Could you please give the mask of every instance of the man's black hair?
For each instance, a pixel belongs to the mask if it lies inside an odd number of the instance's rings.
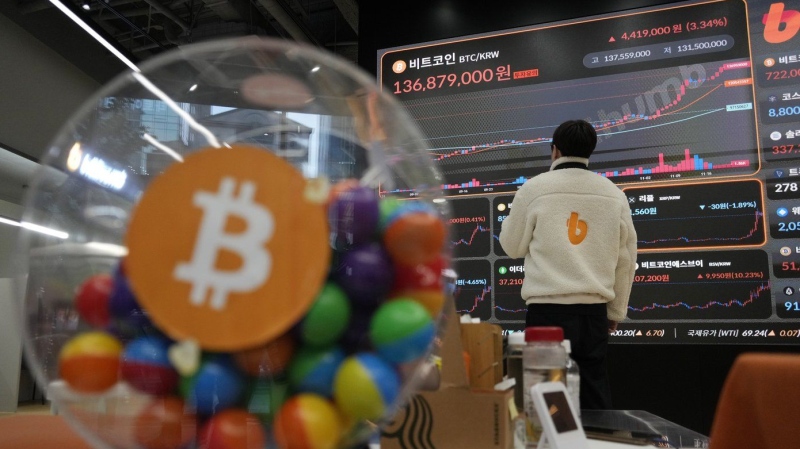
[[[569,156],[585,158],[589,158],[595,148],[597,141],[597,134],[591,124],[584,120],[568,120],[559,125],[554,132],[552,139],[552,144],[556,146],[560,151],[562,156]]]

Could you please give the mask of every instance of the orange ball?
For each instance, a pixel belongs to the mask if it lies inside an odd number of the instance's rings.
[[[329,191],[327,202],[328,205],[335,200],[338,196],[344,192],[355,188],[360,185],[358,179],[352,178],[348,178],[339,181],[332,185]]]
[[[294,337],[287,333],[271,341],[264,345],[234,353],[234,360],[237,366],[250,376],[275,376],[280,374],[284,371],[295,351],[297,345]]]
[[[156,399],[146,406],[137,418],[134,429],[134,437],[137,443],[147,449],[177,449],[183,446],[194,438],[196,430],[196,416],[186,410],[182,399],[174,396],[168,396]]]
[[[284,403],[275,419],[274,429],[276,442],[281,449],[332,449],[336,448],[344,430],[342,416],[340,412],[331,401],[315,394],[302,393],[292,397]]]
[[[95,331],[77,335],[66,343],[62,348],[59,355],[59,375],[73,390],[84,393],[98,393],[103,392],[116,384],[119,378],[120,358],[123,348],[121,343],[114,337],[107,333]]]
[[[445,295],[441,289],[437,290],[406,290],[397,293],[395,297],[400,297],[414,300],[422,305],[435,320],[438,317],[443,307],[445,299]]]
[[[391,222],[384,233],[383,240],[385,247],[395,262],[408,265],[422,264],[433,260],[440,255],[445,241],[446,233],[445,223],[437,216],[432,213],[424,212],[410,212],[402,215]]]

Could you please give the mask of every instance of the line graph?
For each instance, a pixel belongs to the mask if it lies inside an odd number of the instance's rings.
[[[524,260],[518,259],[503,258],[495,261],[494,266],[495,308],[494,312],[497,319],[502,320],[525,320],[526,306],[521,296],[521,289],[524,276]]]
[[[453,213],[451,220],[451,243],[453,248],[454,256],[459,258],[468,257],[485,257],[489,255],[491,242],[490,203],[487,198],[472,198],[470,199],[461,199],[451,202]]]
[[[764,219],[761,182],[757,180],[670,185],[640,188],[636,187],[623,189],[628,199],[637,236],[638,250],[748,246],[758,246],[766,243],[766,230]]]
[[[455,269],[458,274],[454,294],[456,309],[459,314],[468,314],[473,317],[486,321],[492,319],[492,297],[493,287],[491,283],[491,272],[490,263],[485,260],[455,260]]]
[[[760,250],[741,250],[737,251],[702,251],[690,253],[656,253],[640,254],[638,260],[639,268],[636,273],[628,309],[628,316],[631,320],[680,319],[692,320],[727,319],[755,320],[768,318],[772,313],[771,286],[767,254]]]
[[[760,298],[762,294],[771,290],[769,283],[764,283],[749,292],[749,297],[745,300],[734,299],[720,300],[712,300],[703,304],[697,304],[693,305],[684,301],[680,301],[670,304],[665,304],[653,303],[649,305],[640,307],[635,307],[629,306],[629,310],[635,312],[645,312],[650,310],[680,308],[684,308],[688,310],[707,310],[716,307],[744,307],[753,303],[756,299]]]
[[[752,88],[747,81],[752,78],[749,59],[712,60],[703,63],[588,78],[406,101],[405,105],[424,130],[429,142],[431,156],[442,170],[446,181],[442,186],[447,195],[512,192],[527,179],[549,169],[551,133],[562,120],[579,117],[588,119],[598,132],[598,144],[591,160],[590,169],[619,183],[633,183],[646,181],[749,174],[758,170],[759,162]],[[385,193],[399,194],[412,193],[399,190]]]

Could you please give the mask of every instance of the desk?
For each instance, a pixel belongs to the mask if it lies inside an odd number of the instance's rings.
[[[686,428],[651,413],[639,410],[582,410],[581,415],[581,421],[584,426],[627,429],[635,431],[646,431],[656,433],[666,437],[669,444],[676,448],[708,448],[709,442],[709,437]],[[622,446],[608,446],[611,447],[630,447],[627,445]],[[603,449],[598,445],[596,449]],[[590,440],[592,443],[599,440]],[[648,446],[637,446],[641,448]],[[594,449],[594,445],[589,447]]]

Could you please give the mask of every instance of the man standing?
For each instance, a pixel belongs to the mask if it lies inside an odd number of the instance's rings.
[[[625,318],[636,265],[637,239],[627,198],[621,190],[608,179],[589,171],[588,162],[597,142],[597,133],[587,121],[570,120],[561,124],[554,132],[551,147],[552,166],[549,171],[529,179],[516,193],[508,217],[504,220],[499,238],[502,247],[510,257],[525,258],[525,274],[521,294],[527,305],[526,326],[558,326],[563,328],[565,337],[570,340],[573,357],[578,364],[581,378],[580,397],[582,409],[612,409],[606,359],[609,334],[615,330],[618,322]]]

